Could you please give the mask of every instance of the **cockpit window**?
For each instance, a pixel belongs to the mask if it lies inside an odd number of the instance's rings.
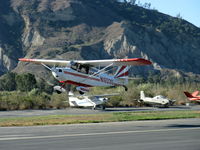
[[[73,63],[75,64],[71,65],[71,68],[79,72],[89,74],[89,66],[80,64],[78,63]]]
[[[57,70],[60,72],[62,72],[62,69]]]

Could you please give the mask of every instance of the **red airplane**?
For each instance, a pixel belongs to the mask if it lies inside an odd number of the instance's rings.
[[[200,95],[198,95],[199,93],[199,91],[196,91],[192,93],[192,94],[188,92],[184,92],[184,93],[190,101],[196,101],[200,102]]]

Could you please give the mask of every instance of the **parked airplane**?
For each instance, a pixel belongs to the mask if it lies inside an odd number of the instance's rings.
[[[71,92],[70,91],[68,95],[69,97],[69,103],[71,107],[91,107],[92,109],[96,109],[98,107],[102,109],[103,111],[106,107],[105,106],[105,104],[108,100],[108,96],[113,96],[118,95],[120,94],[112,94],[96,95],[75,95]]]
[[[120,59],[97,60],[77,60],[73,61],[57,60],[34,59],[32,59],[20,58],[19,61],[35,63],[36,64],[40,64],[42,65],[51,71],[53,76],[61,83],[63,84],[61,88],[57,88],[58,93],[61,93],[63,91],[62,87],[65,87],[66,84],[72,84],[77,86],[76,89],[81,93],[79,94],[83,94],[86,92],[88,92],[90,87],[99,86],[123,86],[127,92],[127,89],[126,85],[128,82],[128,71],[131,65],[132,66],[150,65],[152,63],[148,60],[142,59],[142,58]],[[115,74],[113,75],[108,74],[109,68],[114,66],[118,66],[118,68]],[[55,66],[51,68],[46,65],[50,65]],[[60,67],[54,67],[56,66],[62,66]],[[104,67],[101,70],[100,67]]]
[[[158,95],[152,98],[150,97],[145,97],[144,91],[140,91],[140,100],[138,101],[143,102],[147,104],[149,104],[154,106],[158,106],[167,107],[171,105],[174,105],[172,104],[176,101],[175,100],[171,100],[161,95]]]
[[[189,100],[191,101],[195,101],[200,102],[200,95],[198,95],[199,93],[199,91],[196,91],[192,93],[192,94],[188,92],[184,92],[184,93]]]

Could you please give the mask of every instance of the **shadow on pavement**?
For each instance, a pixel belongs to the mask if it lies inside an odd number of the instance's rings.
[[[178,128],[196,128],[194,127],[199,128],[200,126],[200,125],[194,125],[186,124],[188,125],[184,124],[173,124],[175,125],[170,125],[167,127]]]

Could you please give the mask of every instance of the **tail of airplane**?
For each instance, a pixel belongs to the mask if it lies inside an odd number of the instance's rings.
[[[116,78],[123,78],[128,77],[128,71],[130,68],[130,66],[122,66],[118,67],[118,68],[114,76]]]
[[[196,91],[192,93],[192,96],[197,96],[199,93],[199,91]]]
[[[145,96],[144,91],[140,91],[140,98],[141,100],[145,99]]]
[[[185,96],[186,94],[186,97],[190,98],[193,98],[194,96],[188,92],[184,92]]]
[[[128,90],[126,86],[125,85],[129,84],[128,83],[128,71],[130,68],[130,66],[119,66],[114,76],[114,77],[119,79],[123,79],[122,85],[123,83],[124,86],[126,91]]]

